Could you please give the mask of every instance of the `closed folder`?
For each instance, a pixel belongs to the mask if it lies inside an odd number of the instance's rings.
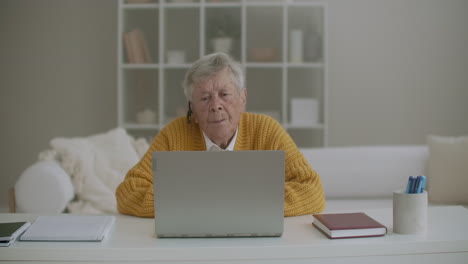
[[[24,234],[20,238],[21,241],[101,241],[107,234],[115,221],[115,216],[89,215],[56,215],[54,216],[39,216],[38,218]]]

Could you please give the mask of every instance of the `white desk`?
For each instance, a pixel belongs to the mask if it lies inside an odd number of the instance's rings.
[[[106,261],[110,262],[193,263],[342,263],[445,263],[468,263],[468,210],[462,206],[429,207],[429,232],[424,236],[392,234],[392,212],[391,208],[365,210],[368,214],[389,227],[389,234],[383,237],[333,240],[328,239],[311,225],[312,216],[305,216],[285,218],[285,231],[282,237],[276,238],[221,238],[199,239],[157,239],[154,235],[154,220],[127,216],[119,216],[110,235],[102,242],[16,242],[7,248],[0,248],[0,261],[37,262],[99,262]],[[34,220],[37,216],[25,214],[0,214],[0,222]]]

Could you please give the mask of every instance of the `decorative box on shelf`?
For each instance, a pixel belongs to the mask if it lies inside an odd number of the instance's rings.
[[[311,125],[319,123],[319,100],[312,98],[291,98],[291,125]]]

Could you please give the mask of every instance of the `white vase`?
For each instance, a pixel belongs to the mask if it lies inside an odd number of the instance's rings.
[[[290,35],[290,44],[289,48],[290,54],[290,60],[288,60],[292,63],[302,63],[303,61],[303,30],[299,30],[295,29],[297,30],[291,30]]]
[[[232,46],[232,42],[233,42],[232,38],[228,37],[221,37],[219,38],[215,38],[211,40],[212,47],[214,52],[220,52],[228,54],[230,53]]]

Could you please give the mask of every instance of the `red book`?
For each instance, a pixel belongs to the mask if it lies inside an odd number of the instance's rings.
[[[127,55],[127,59],[128,63],[136,63],[136,61],[134,53],[134,48],[132,47],[131,32],[125,32],[124,34],[124,38],[125,50]]]
[[[142,35],[143,35],[142,31],[138,29],[133,29],[135,30],[130,31],[130,39],[132,51],[134,58],[134,62],[140,64],[146,63],[145,62],[145,57],[143,39]]]
[[[339,214],[315,214],[313,224],[316,227],[323,233],[332,239],[341,238],[373,237],[380,236],[384,236],[387,232],[387,228],[383,225],[364,213],[343,213]]]

